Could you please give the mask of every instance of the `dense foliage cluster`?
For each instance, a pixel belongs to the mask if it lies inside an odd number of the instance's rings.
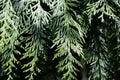
[[[0,80],[119,80],[120,68],[120,0],[0,0]]]

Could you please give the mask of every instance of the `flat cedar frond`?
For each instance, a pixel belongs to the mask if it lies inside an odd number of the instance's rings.
[[[12,73],[13,75],[12,71],[12,68],[16,68],[15,67],[14,63],[18,63],[20,61],[17,61],[15,57],[13,51],[14,53],[15,48],[14,47],[15,42],[19,34],[17,29],[18,27],[19,26],[17,20],[18,22],[18,18],[15,13],[12,6],[11,0],[5,0],[7,1],[2,0],[4,1],[0,1],[1,4],[4,4],[0,7],[2,8],[0,11],[0,19],[1,19],[0,23],[2,24],[0,28],[1,33],[0,36],[1,36],[0,43],[0,52],[2,52],[1,60],[3,65],[2,64],[2,68],[5,75],[7,72],[8,78],[7,80],[13,80]]]
[[[57,36],[54,40],[55,46],[57,46],[57,52],[54,57],[55,58],[59,58],[57,57],[64,59],[58,62],[60,63],[57,65],[58,71],[63,72],[63,77],[60,79],[65,80],[63,79],[68,80],[76,79],[75,77],[77,68],[73,65],[76,64],[82,67],[82,64],[80,63],[80,59],[78,60],[72,55],[77,54],[79,57],[80,58],[84,59],[84,55],[82,51],[82,46],[83,42],[82,37],[84,36],[81,28],[80,24],[73,19],[72,16],[73,15],[77,15],[77,13],[73,11],[73,12],[74,13],[69,13],[70,10],[72,12],[72,7],[76,7],[78,5],[74,3],[71,2],[76,2],[77,4],[77,0],[75,1],[69,0],[67,1],[63,0],[59,0],[56,4],[56,6],[54,10],[55,11],[53,15],[59,22],[55,22],[60,24],[56,24],[52,27],[56,27],[57,33],[56,31]],[[70,51],[73,50],[73,52]],[[66,71],[66,72],[63,71],[67,70]],[[63,57],[64,56],[66,57]]]
[[[88,9],[84,12],[87,12],[90,18],[90,22],[92,17],[92,16],[98,14],[100,14],[98,18],[101,18],[101,22],[104,22],[104,16],[106,15],[110,17],[108,18],[113,18],[114,20],[119,19],[117,18],[119,17],[114,14],[115,13],[115,9],[111,6],[110,6],[108,1],[106,0],[98,0],[97,2],[89,3],[88,5]],[[118,1],[116,1],[115,4],[119,5]],[[113,1],[114,3],[114,0]]]
[[[25,42],[26,42],[25,44],[26,46],[24,48],[26,53],[23,54],[23,57],[21,57],[21,60],[27,59],[28,57],[33,59],[29,62],[23,65],[22,69],[26,68],[28,68],[23,71],[24,73],[29,72],[29,73],[25,78],[29,80],[33,80],[35,75],[36,75],[36,71],[39,72],[40,72],[40,70],[38,66],[37,67],[37,63],[39,60],[38,55],[40,55],[44,56],[45,55],[44,51],[45,53],[44,49],[45,51],[44,47],[46,44],[44,43],[46,43],[44,39],[42,38],[46,38],[46,34],[44,34],[44,30],[45,30],[44,26],[46,26],[49,22],[50,14],[43,9],[40,3],[41,2],[37,0],[35,1],[32,2],[32,0],[29,4],[29,0],[26,4],[29,6],[24,6],[27,8],[23,11],[25,11],[26,15],[23,16],[25,16],[29,15],[28,21],[27,19],[24,23],[30,22],[29,21],[29,20],[33,21],[26,25],[26,23],[25,26],[30,27],[26,29],[29,29],[27,30],[21,34],[23,34],[24,35],[20,37],[24,37],[25,34],[23,33],[26,33],[26,31],[30,31],[28,33],[28,35],[26,35]]]

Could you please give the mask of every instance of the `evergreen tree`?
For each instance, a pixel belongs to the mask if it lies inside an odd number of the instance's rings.
[[[120,0],[0,0],[0,80],[119,80],[120,68]]]

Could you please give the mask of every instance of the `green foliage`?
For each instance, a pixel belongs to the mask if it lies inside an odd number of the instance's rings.
[[[15,63],[19,63],[16,59],[14,55],[14,48],[15,50],[14,45],[16,40],[19,34],[17,29],[19,25],[18,26],[17,20],[18,22],[18,17],[16,15],[15,11],[13,9],[12,4],[10,0],[2,0],[4,1],[0,1],[1,6],[0,7],[1,8],[0,13],[0,20],[1,18],[0,22],[1,24],[0,29],[1,35],[0,33],[1,38],[0,43],[0,51],[2,54],[1,53],[2,58],[1,59],[2,65],[2,69],[4,70],[3,72],[8,75],[8,79],[6,80],[13,80],[13,78],[12,73],[15,77],[15,75],[12,71],[13,66],[15,68],[14,62]]]
[[[42,57],[44,57],[46,52],[46,49],[43,47],[46,45],[46,41],[44,39],[48,38],[47,37],[45,33],[43,32],[45,32],[45,28],[44,27],[48,24],[50,15],[49,14],[49,13],[42,9],[41,4],[40,6],[40,1],[36,0],[37,1],[31,1],[27,0],[25,1],[21,1],[20,4],[23,5],[21,9],[20,7],[21,12],[22,13],[18,15],[22,16],[21,15],[25,17],[21,17],[21,21],[25,24],[21,25],[20,40],[21,38],[20,42],[23,42],[25,45],[23,49],[25,50],[25,52],[21,58],[21,60],[24,60],[28,58],[32,58],[29,62],[25,63],[22,67],[23,71],[23,73],[29,73],[25,78],[25,79],[32,80],[33,80],[35,75],[37,75],[36,72],[37,71],[39,73],[41,71],[37,65],[37,62],[39,62],[39,56]],[[23,39],[23,40],[21,39],[22,37]],[[28,27],[23,27],[26,26]]]
[[[58,70],[58,72],[65,71],[62,76],[61,80],[68,80],[77,79],[75,78],[76,72],[76,71],[80,71],[75,67],[75,63],[76,64],[82,67],[82,64],[80,63],[80,59],[76,59],[73,55],[75,54],[80,57],[84,59],[84,55],[82,50],[82,46],[83,42],[84,42],[83,37],[84,32],[83,32],[81,27],[80,26],[79,19],[80,21],[80,15],[79,15],[74,11],[72,9],[73,7],[77,7],[78,4],[73,4],[78,2],[70,0],[65,2],[66,1],[59,0],[59,3],[58,1],[54,10],[55,11],[59,13],[54,14],[53,17],[59,19],[53,23],[53,27],[55,27],[56,29],[56,37],[53,42],[55,44],[52,46],[57,46],[57,50],[56,48],[57,53],[55,54],[54,58],[62,58],[62,60],[60,60],[57,66]],[[57,8],[61,8],[61,10],[59,9]],[[57,26],[59,27],[56,28],[56,26]],[[60,6],[59,4],[60,2]],[[76,18],[76,22],[75,20]],[[72,13],[69,13],[70,12]]]
[[[97,23],[95,25],[94,23],[91,27],[90,29],[89,27],[88,34],[88,43],[87,41],[86,45],[88,56],[88,60],[87,60],[90,65],[91,71],[90,70],[90,75],[89,79],[92,80],[90,79],[97,80],[106,80],[107,76],[107,74],[105,68],[106,68],[109,66],[107,65],[108,61],[108,57],[110,57],[106,55],[108,55],[107,51],[108,52],[107,46],[105,42],[103,30],[103,29],[98,27],[100,27],[100,23],[98,26],[97,21],[98,20],[93,20],[92,23],[95,22]]]
[[[120,72],[119,68],[120,64],[119,66],[120,62],[119,60],[120,60],[119,54],[120,56],[120,40],[119,42],[120,36],[119,38],[120,34],[120,30],[119,32],[120,24],[117,22],[113,23],[109,23],[109,26],[113,26],[112,27],[108,27],[107,31],[105,28],[105,32],[106,40],[107,42],[105,43],[107,43],[109,59],[110,62],[108,66],[109,66],[107,69],[108,73],[109,71],[109,75],[108,79],[114,79],[119,80],[119,76],[118,78],[117,74],[118,76]],[[107,26],[108,24],[108,23],[106,24]],[[114,25],[116,27],[113,27]],[[115,54],[117,55],[114,55]]]
[[[0,0],[0,65],[0,80],[77,80],[81,79],[84,80],[85,78],[89,80],[119,80],[120,68],[120,13],[120,0]]]
[[[112,3],[109,2],[112,0],[99,0],[95,2],[93,1],[90,2],[86,5],[88,6],[87,11],[84,12],[87,12],[89,15],[89,20],[91,21],[92,16],[98,14],[99,13],[101,14],[97,17],[100,18],[101,18],[101,22],[104,22],[104,18],[105,16],[109,16],[109,18],[113,18],[114,20],[118,19],[118,15],[117,17],[114,13],[117,11],[114,9],[115,8],[111,6]],[[118,1],[113,0],[113,4],[116,4],[119,5]]]

